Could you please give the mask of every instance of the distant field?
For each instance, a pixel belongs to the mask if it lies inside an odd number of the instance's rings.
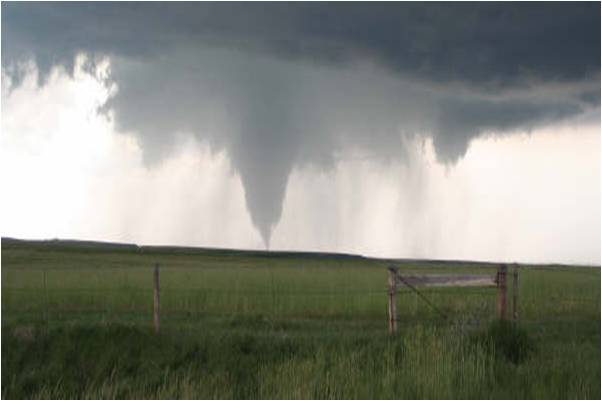
[[[521,329],[505,332],[494,326],[496,289],[428,289],[423,294],[447,319],[407,289],[398,294],[399,335],[392,339],[387,333],[387,266],[393,263],[406,273],[495,273],[496,265],[456,262],[389,261],[343,255],[249,252],[179,248],[157,248],[70,242],[24,242],[2,239],[2,398],[15,398],[475,398],[600,398],[600,267],[542,266],[521,266],[519,294]],[[152,335],[152,270],[155,263],[160,263],[161,293],[161,335]],[[511,341],[531,344],[524,357],[515,362],[503,349]]]

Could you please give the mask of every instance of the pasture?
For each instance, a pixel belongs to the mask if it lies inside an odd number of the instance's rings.
[[[496,289],[464,288],[438,288],[421,291],[436,310],[411,291],[403,289],[397,294],[398,334],[390,337],[387,330],[387,267],[394,263],[403,273],[494,274],[498,266],[486,263],[395,261],[339,255],[124,246],[73,242],[31,242],[2,239],[2,398],[487,398],[600,398],[600,267],[542,266],[520,266],[519,327],[496,324]],[[160,334],[152,333],[153,266],[160,264]]]

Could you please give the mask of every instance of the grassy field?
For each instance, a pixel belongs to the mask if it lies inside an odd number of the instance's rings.
[[[342,255],[248,252],[194,249],[123,246],[72,242],[24,242],[2,239],[2,398],[463,398],[600,398],[600,271],[599,267],[521,266],[519,294],[521,323],[518,328],[495,323],[495,289],[425,289],[424,296],[444,314],[445,318],[407,289],[397,296],[400,334],[391,338],[387,333],[386,267],[394,262],[403,272],[495,274],[496,265],[454,262],[389,261]],[[161,335],[152,334],[152,272],[155,262],[161,265]]]

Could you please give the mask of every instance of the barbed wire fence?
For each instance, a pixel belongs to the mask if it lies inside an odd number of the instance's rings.
[[[3,268],[2,295],[2,320],[21,323],[42,321],[47,326],[73,320],[104,323],[121,322],[150,326],[159,321],[176,325],[211,317],[228,318],[262,317],[285,320],[312,319],[328,324],[331,319],[342,318],[371,319],[384,325],[388,290],[384,277],[381,288],[337,285],[332,285],[328,288],[309,288],[275,279],[274,272],[270,272],[269,279],[253,283],[229,282],[225,279],[215,283],[202,281],[203,277],[193,277],[203,270],[196,267],[178,267],[179,276],[170,278],[170,266],[161,266],[160,300],[155,307],[153,291],[154,266],[125,269],[117,267],[99,268]],[[481,323],[494,317],[496,294],[487,289],[475,288],[450,289],[444,288],[407,288],[399,290],[398,311],[405,324],[446,320]],[[555,305],[565,312],[584,306],[600,313],[600,293],[584,294],[578,291],[558,291],[564,286],[558,286],[557,290],[545,293],[548,309],[552,311]],[[524,313],[520,320],[527,324],[548,321],[553,314],[542,312],[540,318],[531,310],[542,307],[528,304],[539,296],[520,291]],[[539,267],[522,268],[529,272],[539,274],[574,274],[599,278],[599,272]],[[189,280],[181,281],[182,271],[190,271]],[[116,279],[110,279],[117,271],[122,275]]]

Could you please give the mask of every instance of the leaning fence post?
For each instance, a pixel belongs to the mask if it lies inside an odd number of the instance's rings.
[[[388,303],[389,325],[389,334],[395,334],[397,330],[397,321],[396,300],[395,295],[396,297],[397,270],[397,268],[389,267],[388,270],[389,274],[388,281],[389,286],[388,291]]]
[[[519,273],[518,268],[519,268],[518,264],[514,264],[513,269],[513,302],[512,306],[513,310],[513,320],[514,324],[518,324],[518,302],[519,280]]]
[[[153,320],[155,333],[159,333],[159,309],[160,299],[159,276],[159,264],[157,263],[154,268],[154,280],[153,293]]]
[[[497,278],[497,284],[498,292],[497,305],[498,315],[500,320],[506,320],[506,306],[507,290],[506,279],[507,267],[504,263],[498,267]]]

